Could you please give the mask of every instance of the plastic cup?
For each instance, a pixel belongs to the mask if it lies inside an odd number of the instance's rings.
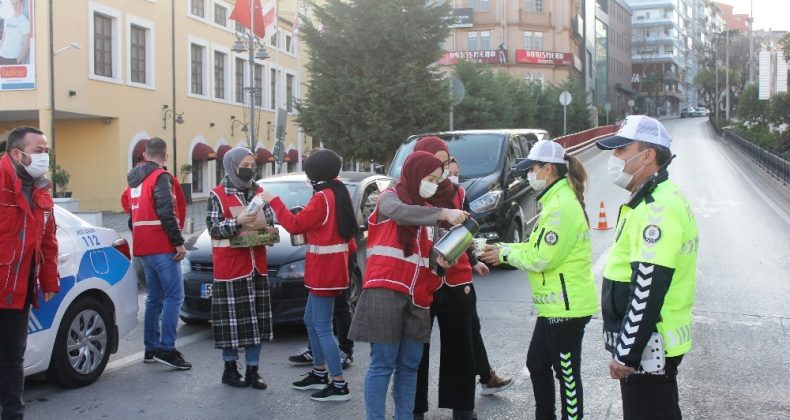
[[[479,257],[483,255],[485,247],[488,241],[484,238],[474,238],[474,246],[476,254],[475,255]]]

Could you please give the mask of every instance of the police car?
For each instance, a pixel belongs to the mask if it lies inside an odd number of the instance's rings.
[[[59,384],[69,387],[85,386],[95,381],[105,369],[110,355],[118,350],[119,339],[135,327],[138,312],[137,281],[134,270],[130,270],[130,248],[128,242],[111,229],[92,226],[66,210],[56,206],[55,212],[59,250],[58,261],[61,286],[61,291],[47,303],[39,296],[40,307],[31,311],[28,327],[28,340],[24,363],[25,376],[46,371],[50,379]]]

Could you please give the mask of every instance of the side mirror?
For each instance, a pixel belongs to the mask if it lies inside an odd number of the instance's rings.
[[[385,173],[385,167],[383,164],[379,164],[374,166],[374,172],[377,174],[384,175]]]

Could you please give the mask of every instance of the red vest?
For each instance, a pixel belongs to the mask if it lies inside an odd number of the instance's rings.
[[[231,248],[228,239],[212,239],[212,254],[214,279],[220,281],[234,280],[251,276],[254,269],[263,275],[267,275],[266,246],[259,246],[248,248]],[[224,186],[220,184],[211,191],[219,198],[224,218],[229,219],[234,218],[230,211],[230,207],[245,206],[236,195],[230,195],[225,192]],[[259,186],[256,190],[256,194],[263,191]]]
[[[447,269],[444,280],[447,285],[452,287],[472,283],[473,279],[472,273],[472,269],[468,255],[465,251],[459,258],[456,264]],[[465,196],[465,190],[459,186],[457,193],[453,198],[453,204],[455,209],[463,209],[463,204]]]
[[[136,188],[127,188],[128,192],[129,209],[132,221],[133,255],[138,256],[171,253],[175,253],[175,248],[163,228],[156,212],[154,193],[157,178],[163,174],[169,174],[161,168],[153,170]],[[172,185],[172,191],[176,216],[179,222],[179,227],[183,226],[184,214],[179,214],[179,210],[185,206],[176,198],[184,194],[178,194],[176,190],[181,188],[176,180]]]
[[[413,254],[406,258],[398,240],[398,225],[391,219],[381,222],[377,221],[379,208],[377,207],[369,218],[367,257],[364,279],[363,288],[387,288],[411,296],[413,304],[422,308],[430,308],[433,298],[433,294],[442,284],[441,278],[434,274],[429,267],[429,259],[432,243],[426,227],[419,227],[418,234],[413,244]],[[387,189],[384,193],[395,193],[395,189]]]
[[[336,208],[334,192],[328,188],[314,194],[304,210],[297,215],[293,215],[281,200],[277,199],[270,202],[275,212],[278,221],[290,234],[299,234],[304,233],[307,247],[304,283],[306,287],[314,291],[329,291],[346,289],[349,285],[348,261],[349,255],[349,241],[344,240],[340,234],[336,216]],[[320,222],[319,226],[306,231],[305,226],[310,227],[314,226]]]

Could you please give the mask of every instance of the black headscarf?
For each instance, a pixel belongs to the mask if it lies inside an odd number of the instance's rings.
[[[336,153],[328,149],[321,149],[311,153],[304,163],[304,170],[313,187],[314,191],[318,192],[328,188],[333,191],[335,198],[335,208],[336,218],[340,233],[346,241],[356,237],[359,229],[356,216],[348,189],[341,181],[337,179],[343,162]]]

